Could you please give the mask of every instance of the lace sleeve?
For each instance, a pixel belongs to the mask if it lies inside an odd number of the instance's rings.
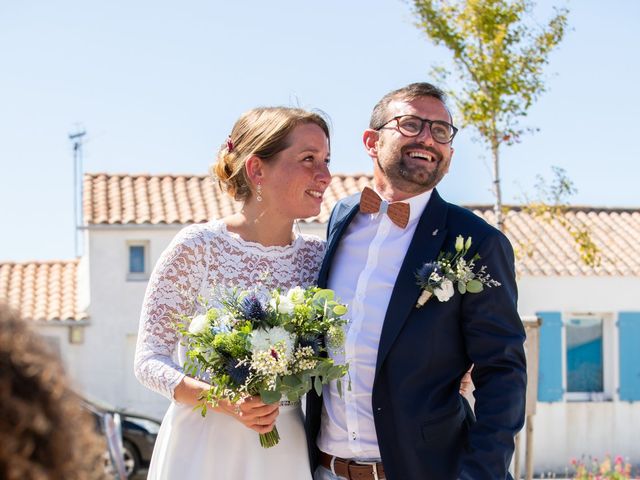
[[[314,235],[307,235],[309,234],[303,236],[305,242],[305,246],[303,250],[303,264],[300,266],[305,273],[305,278],[304,282],[305,286],[318,284],[318,276],[324,255],[326,246],[324,240]]]
[[[207,242],[203,234],[202,225],[194,225],[182,230],[163,253],[155,267],[148,284],[142,308],[134,364],[134,372],[138,380],[146,387],[159,393],[172,400],[175,388],[184,376],[182,369],[171,357],[178,346],[179,338],[173,324],[178,314],[193,314],[196,308],[196,299],[206,277],[208,269]]]

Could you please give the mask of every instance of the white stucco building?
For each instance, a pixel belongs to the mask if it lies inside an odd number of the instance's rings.
[[[640,420],[640,242],[640,208],[628,209],[584,208],[575,208],[564,215],[572,225],[588,227],[601,253],[601,264],[597,268],[583,265],[570,234],[555,222],[549,222],[514,207],[507,215],[507,233],[518,253],[519,309],[522,316],[539,316],[543,322],[540,332],[540,379],[534,435],[535,471],[564,471],[571,459],[587,454],[601,457],[606,453],[627,457],[635,465],[640,464],[640,444],[634,439]],[[22,312],[23,316],[37,323],[40,330],[58,349],[67,369],[80,391],[121,407],[161,417],[169,402],[138,384],[132,368],[141,303],[151,268],[177,231],[185,225],[227,215],[237,208],[206,176],[86,174],[84,182],[84,254],[80,259],[54,262],[0,263],[0,296]],[[323,236],[329,211],[337,199],[358,191],[372,180],[366,175],[336,175],[326,196],[320,216],[300,224],[299,229]],[[469,207],[490,222],[493,216],[490,206]]]

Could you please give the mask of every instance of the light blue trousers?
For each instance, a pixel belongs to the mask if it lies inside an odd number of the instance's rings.
[[[329,470],[321,466],[318,466],[314,474],[314,480],[345,480],[345,478],[340,476],[335,475]]]

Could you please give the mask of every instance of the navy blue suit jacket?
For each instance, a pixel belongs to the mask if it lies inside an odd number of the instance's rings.
[[[468,210],[445,202],[434,190],[417,227],[397,277],[382,328],[372,395],[372,405],[380,451],[388,480],[499,480],[511,478],[507,471],[514,449],[514,437],[524,423],[526,376],[526,366],[523,345],[526,334],[516,309],[517,295],[512,246],[502,233]],[[473,242],[468,258],[478,253],[481,257],[476,266],[486,265],[487,272],[502,285],[485,289],[479,293],[455,294],[448,302],[440,302],[434,297],[421,308],[415,307],[420,292],[415,276],[416,270],[426,262],[435,260],[440,251],[453,251],[457,235],[472,236]],[[344,199],[335,206],[329,222],[326,253],[319,277],[319,286],[326,286],[334,255],[341,238],[359,206],[359,194]],[[321,398],[311,391],[307,396],[306,423],[312,469],[317,465],[317,447],[315,442],[320,428]],[[475,364],[473,372],[476,423],[469,422],[459,390],[460,380],[471,364]]]

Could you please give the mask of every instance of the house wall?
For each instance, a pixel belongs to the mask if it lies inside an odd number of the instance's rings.
[[[566,469],[571,473],[570,460],[593,457],[602,460],[607,453],[613,456],[620,455],[634,465],[640,464],[640,444],[637,440],[637,427],[640,423],[640,404],[626,402],[612,401],[610,402],[574,402],[538,403],[536,413],[533,418],[534,435],[533,444],[534,471],[539,475],[551,472],[558,474],[565,473]],[[525,438],[524,433],[522,439],[521,465],[524,465],[524,454]]]
[[[151,269],[162,252],[182,226],[142,227],[110,226],[106,228],[95,227],[86,233],[85,256],[90,266],[88,270],[88,283],[91,294],[88,311],[92,327],[86,329],[84,347],[84,354],[81,362],[74,364],[74,373],[86,393],[116,406],[126,408],[158,418],[162,417],[170,402],[164,397],[143,387],[133,375],[133,362],[141,307],[147,284],[147,279],[131,280],[128,275],[129,257],[128,242],[148,241],[149,264]]]
[[[524,277],[518,278],[518,286],[519,294],[518,309],[521,315],[533,315],[540,311],[604,312],[632,310],[640,310],[640,277],[620,277],[602,276],[580,277],[552,277]]]
[[[605,454],[622,455],[636,465],[640,464],[640,444],[637,440],[637,427],[640,423],[640,402],[620,401],[618,391],[620,384],[620,352],[618,347],[619,335],[617,320],[619,311],[640,311],[640,278],[630,277],[527,277],[519,279],[519,310],[522,315],[534,315],[540,312],[554,311],[562,313],[565,319],[573,314],[595,313],[600,314],[605,318],[603,347],[605,387],[609,392],[600,399],[596,394],[592,401],[571,400],[571,395],[564,393],[559,401],[537,403],[537,411],[533,418],[533,436],[534,470],[539,473],[550,472],[563,473],[572,460],[590,456],[602,459]],[[524,465],[524,432],[523,434],[522,465]],[[566,368],[564,364],[557,368]]]

